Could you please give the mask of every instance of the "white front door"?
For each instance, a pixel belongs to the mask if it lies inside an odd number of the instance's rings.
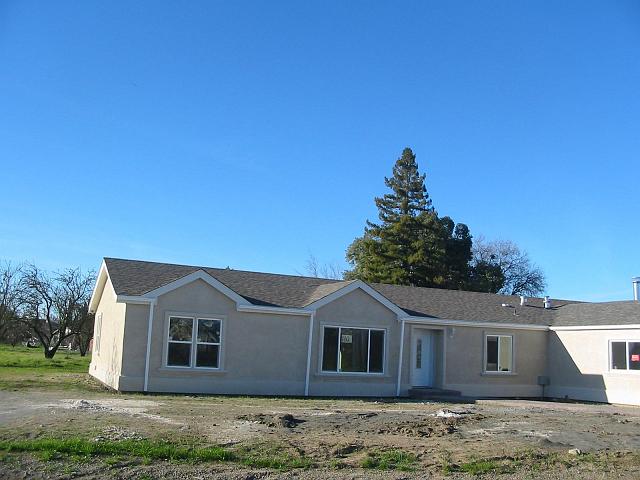
[[[431,331],[420,329],[413,330],[412,341],[412,352],[411,359],[412,363],[411,374],[411,382],[412,386],[418,386],[429,387],[433,386],[434,378],[434,337]]]

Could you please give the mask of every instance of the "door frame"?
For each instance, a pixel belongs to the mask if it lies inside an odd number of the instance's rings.
[[[415,343],[418,334],[428,333],[431,335],[432,351],[431,360],[432,376],[431,387],[435,387],[437,383],[439,373],[440,373],[440,386],[444,385],[445,377],[446,339],[446,328],[427,325],[412,325],[409,344],[410,352],[409,359],[410,363],[409,382],[412,387],[427,386],[425,385],[416,385],[414,382],[416,355]],[[440,337],[441,358],[438,362],[436,343]],[[438,373],[438,363],[442,371]]]

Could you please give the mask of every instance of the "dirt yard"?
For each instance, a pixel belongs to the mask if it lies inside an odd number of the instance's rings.
[[[183,461],[130,457],[126,455],[69,455],[47,452],[0,452],[0,478],[266,478],[453,478],[477,475],[506,478],[640,478],[640,408],[604,405],[505,400],[481,401],[471,404],[446,404],[408,401],[305,399],[242,397],[125,395],[98,391],[18,391],[0,391],[0,440],[32,442],[44,438],[87,440],[91,442],[154,441],[181,445],[220,446],[243,455],[242,461]]]

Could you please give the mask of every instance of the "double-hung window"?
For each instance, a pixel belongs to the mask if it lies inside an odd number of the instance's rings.
[[[335,327],[324,327],[323,340],[322,371],[327,372],[379,373],[383,373],[384,367],[385,331],[377,329]]]
[[[635,371],[640,370],[640,341],[610,341],[610,369],[612,370]]]
[[[222,323],[220,319],[179,316],[170,316],[167,346],[167,366],[199,368],[219,368],[220,362],[221,334]]]
[[[513,371],[513,337],[508,335],[486,335],[485,340],[485,372],[496,372],[509,373]]]

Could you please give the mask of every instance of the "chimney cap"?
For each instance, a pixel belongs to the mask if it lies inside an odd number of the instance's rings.
[[[640,283],[640,276],[635,276],[637,277],[632,277],[632,279],[631,279],[633,283]]]

